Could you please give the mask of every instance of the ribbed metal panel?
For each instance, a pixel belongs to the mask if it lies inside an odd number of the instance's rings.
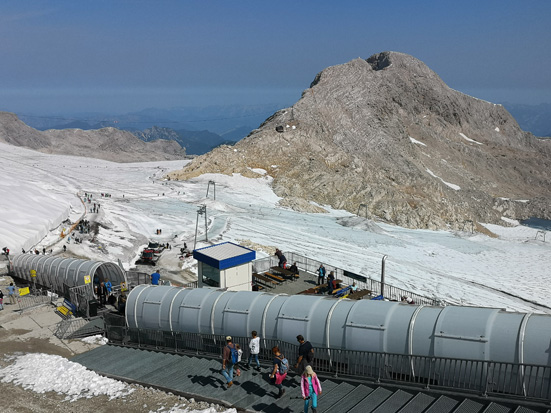
[[[125,281],[125,273],[119,266],[113,263],[58,257],[47,256],[31,254],[21,254],[13,257],[13,270],[16,277],[32,282],[35,280],[31,276],[31,270],[36,271],[36,282],[57,292],[63,293],[63,284],[69,287],[82,286],[86,285],[85,276],[90,276],[91,282],[97,274],[100,281],[110,280],[114,286]],[[89,282],[89,295],[93,295],[93,283]]]
[[[183,289],[174,287],[140,285],[129,293],[126,310],[127,322],[130,327],[155,329],[165,331],[228,335],[246,337],[255,329],[262,338],[296,343],[296,334],[302,334],[316,347],[388,353],[407,354],[512,363],[527,363],[545,366],[551,364],[548,351],[551,334],[551,315],[512,313],[497,309],[470,307],[431,307],[410,305],[394,302],[340,300],[324,296],[276,295],[262,292],[230,291],[207,289]]]

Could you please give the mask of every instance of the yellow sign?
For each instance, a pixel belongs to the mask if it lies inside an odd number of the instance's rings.
[[[127,289],[128,291],[127,286],[125,282],[121,282],[121,292],[127,291]]]
[[[30,270],[30,273],[31,277],[36,277],[37,275],[36,270]]]
[[[84,279],[85,284],[89,284],[91,282],[91,278],[90,275],[86,275],[85,274]]]
[[[23,296],[28,294],[30,293],[29,288],[30,287],[26,287],[24,288],[20,288],[19,291],[19,296]]]

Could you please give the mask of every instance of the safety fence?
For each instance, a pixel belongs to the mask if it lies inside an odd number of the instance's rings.
[[[291,252],[284,252],[288,264],[296,262],[298,268],[303,271],[311,275],[313,280],[317,279],[317,271],[322,263],[326,270],[326,275],[333,270],[335,274],[335,279],[340,279],[346,285],[356,284],[358,290],[370,290],[374,296],[382,295],[386,299],[399,301],[404,297],[410,297],[414,304],[437,306],[441,306],[442,302],[439,300],[422,296],[418,294],[375,280],[367,276],[353,273],[349,271]],[[257,273],[263,273],[270,270],[271,267],[278,265],[278,258],[274,256],[270,256],[253,261],[253,271]]]
[[[22,311],[42,305],[54,303],[58,300],[58,295],[48,290],[32,289],[30,293],[17,297],[17,301],[20,311]],[[9,302],[7,295],[4,298],[4,303]]]
[[[548,401],[551,397],[551,366],[545,366],[437,357],[396,354],[321,348],[314,348],[315,357],[311,364],[314,371],[335,377],[350,378],[358,380],[365,379],[383,383],[402,383],[412,386],[473,393],[484,395],[496,395],[536,401]],[[175,353],[220,357],[225,344],[225,335],[173,332],[145,329],[133,329],[126,327],[124,317],[106,314],[106,336],[111,344]],[[298,357],[298,345],[277,340],[261,339],[261,348],[258,360],[270,365],[273,359],[272,347],[277,346],[292,366]],[[242,363],[247,363],[249,337],[233,337],[233,343],[240,345],[244,352]]]
[[[65,319],[58,323],[54,332],[55,336],[60,339],[72,339],[81,338],[104,333],[103,317],[93,317],[89,319],[79,318],[71,318]]]

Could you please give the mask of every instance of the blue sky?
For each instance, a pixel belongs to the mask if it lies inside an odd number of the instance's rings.
[[[465,93],[494,102],[533,103],[551,102],[551,0],[500,1],[324,1],[184,1],[158,0],[154,1],[80,0],[63,1],[1,0],[0,5],[0,110],[24,113],[62,113],[92,111],[124,113],[149,107],[164,108],[216,104],[294,103],[320,70],[326,67],[387,50],[408,53],[423,61],[450,86]]]

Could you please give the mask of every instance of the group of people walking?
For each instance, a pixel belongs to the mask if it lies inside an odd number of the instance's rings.
[[[322,392],[321,384],[311,365],[314,359],[314,350],[312,344],[301,335],[297,335],[297,340],[299,344],[298,355],[294,368],[301,377],[301,391],[304,402],[304,412],[307,413],[310,405],[313,413],[316,413],[318,398]],[[241,362],[243,351],[240,349],[239,344],[233,343],[232,336],[227,336],[225,345],[222,356],[222,369],[221,373],[225,379],[228,389],[233,386],[234,375],[239,377],[240,373],[239,364]],[[269,377],[278,390],[277,398],[281,398],[285,393],[283,383],[290,369],[290,365],[288,360],[277,345],[271,349],[273,356]],[[260,338],[256,331],[252,331],[248,346],[249,346],[249,355],[246,366],[250,368],[254,362],[255,369],[260,372],[260,365],[258,356],[260,352]]]

